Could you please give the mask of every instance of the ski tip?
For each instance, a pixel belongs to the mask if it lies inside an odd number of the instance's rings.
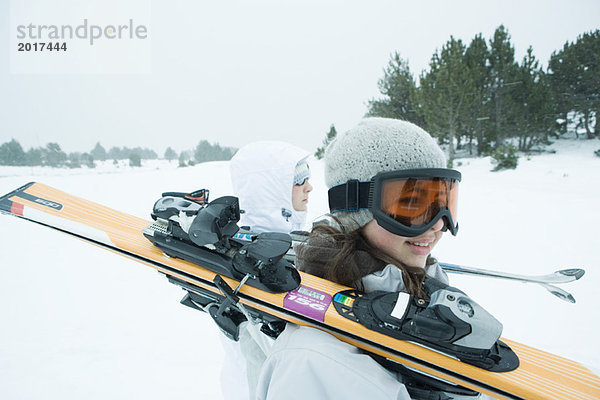
[[[549,288],[547,288],[551,293],[561,299],[570,303],[576,303],[576,301],[572,294],[563,291],[553,290]]]
[[[574,304],[578,301],[575,301],[575,297],[570,293],[566,295],[563,300],[567,301],[572,304]]]
[[[7,199],[11,197],[16,193],[21,192],[25,190],[36,183],[37,182],[30,182],[2,196],[0,196],[0,200],[2,200]]]
[[[577,280],[580,279],[585,274],[585,270],[577,268],[573,268],[571,269],[566,269],[558,271],[556,272],[563,275],[568,276],[574,277],[576,281]]]
[[[551,293],[562,300],[571,303],[576,303],[576,301],[572,294],[562,289],[552,285],[548,284],[540,283],[540,285],[546,289]]]
[[[575,298],[570,294],[567,296],[566,296],[565,300],[571,303],[575,304],[576,302]]]
[[[22,192],[34,184],[36,182],[30,182],[0,197],[0,213],[10,215],[22,215],[23,210],[23,206],[10,200],[9,199],[18,193]]]

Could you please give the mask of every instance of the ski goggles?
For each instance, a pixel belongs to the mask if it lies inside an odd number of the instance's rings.
[[[457,217],[458,184],[462,178],[460,172],[450,169],[432,168],[430,169],[421,169],[403,170],[380,173],[367,182],[352,180],[329,189],[329,204],[331,213],[359,211],[361,209],[369,209],[380,226],[390,232],[405,237],[413,237],[421,235],[431,228],[442,218],[444,223],[443,230],[449,230],[455,236],[458,230]]]

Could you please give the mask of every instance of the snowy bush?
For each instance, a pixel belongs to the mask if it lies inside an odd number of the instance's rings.
[[[132,167],[141,167],[141,159],[140,155],[136,153],[132,153],[129,158],[129,166]]]
[[[503,145],[499,146],[493,151],[492,155],[493,163],[495,166],[492,171],[497,171],[507,169],[516,169],[518,162],[517,148],[515,146],[508,144],[510,145]]]

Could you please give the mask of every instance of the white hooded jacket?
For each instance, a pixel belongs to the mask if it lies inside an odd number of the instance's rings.
[[[278,232],[287,233],[303,229],[307,212],[294,211],[292,203],[292,191],[294,183],[294,171],[298,162],[307,158],[309,153],[288,143],[273,141],[253,142],[243,147],[235,154],[230,163],[230,171],[233,190],[233,194],[239,198],[240,208],[244,210],[238,226],[247,226],[252,232]],[[259,332],[259,326],[244,322],[240,327],[240,342],[234,342],[222,336],[221,341],[225,351],[224,363],[221,375],[221,384],[224,400],[242,400],[252,398],[260,368],[274,340]]]
[[[275,141],[261,141],[246,145],[235,154],[230,163],[230,172],[234,195],[238,197],[240,202],[240,208],[244,210],[239,225],[244,226],[249,226],[253,232],[280,232],[287,233],[302,229],[306,218],[306,212],[299,212],[294,210],[292,204],[292,190],[294,182],[294,172],[296,164],[309,156],[309,152],[287,143]]]

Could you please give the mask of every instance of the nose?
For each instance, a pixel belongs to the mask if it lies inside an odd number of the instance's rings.
[[[313,187],[307,179],[305,186],[304,184],[304,192],[308,193],[312,191],[313,189]]]

